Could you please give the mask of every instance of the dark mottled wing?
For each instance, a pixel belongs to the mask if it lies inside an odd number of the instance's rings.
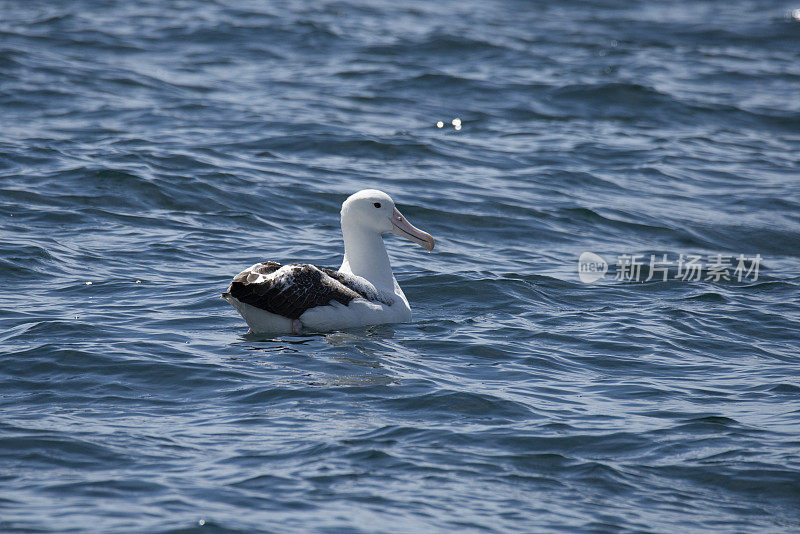
[[[237,275],[233,280],[233,282],[254,282],[259,276],[257,275],[267,275],[272,273],[281,268],[281,264],[273,261],[268,261],[262,263],[256,264]]]
[[[283,267],[274,261],[257,264],[236,276],[230,285],[229,294],[238,300],[269,312],[296,320],[308,309],[329,304],[333,301],[346,305],[356,298],[365,298],[365,296],[345,285],[328,273],[339,274],[327,269],[321,269],[309,264],[291,264]]]

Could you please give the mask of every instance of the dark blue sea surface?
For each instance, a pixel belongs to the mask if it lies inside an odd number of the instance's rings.
[[[0,1],[0,532],[800,532],[800,17],[800,3],[776,1],[320,1]],[[220,295],[234,274],[259,260],[300,261],[337,267],[343,254],[337,212],[347,195],[364,187],[386,190],[413,224],[437,237],[434,254],[393,236],[385,238],[396,275],[414,310],[413,323],[298,336],[254,336]],[[698,280],[680,279],[680,256],[730,260],[729,281],[705,269]],[[578,279],[578,257],[587,251],[611,264],[605,278],[589,284]],[[638,281],[620,259],[627,254],[645,263]],[[667,256],[667,281],[648,263]],[[744,277],[735,274],[739,254],[751,259]]]

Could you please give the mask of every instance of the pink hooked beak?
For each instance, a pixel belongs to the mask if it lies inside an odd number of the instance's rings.
[[[430,252],[434,247],[435,242],[433,237],[429,234],[420,230],[409,223],[395,206],[391,219],[392,227],[392,233],[396,234],[422,246]]]

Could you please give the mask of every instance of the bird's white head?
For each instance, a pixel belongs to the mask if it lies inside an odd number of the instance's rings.
[[[434,238],[429,234],[416,228],[400,213],[391,197],[382,191],[371,189],[367,189],[355,193],[346,199],[342,206],[341,215],[341,221],[342,227],[356,226],[374,231],[379,234],[390,232],[405,238],[431,251],[434,247]]]

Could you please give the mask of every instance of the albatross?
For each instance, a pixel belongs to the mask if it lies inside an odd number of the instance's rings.
[[[280,264],[274,261],[258,263],[236,275],[222,297],[234,307],[244,319],[253,333],[300,333],[304,331],[327,331],[374,324],[410,322],[412,314],[408,301],[393,274],[382,237],[383,233],[395,233],[431,251],[434,247],[434,238],[429,234],[416,228],[402,215],[389,195],[379,190],[367,189],[353,194],[344,201],[341,210],[341,226],[344,245],[344,259],[338,271],[303,263]]]

